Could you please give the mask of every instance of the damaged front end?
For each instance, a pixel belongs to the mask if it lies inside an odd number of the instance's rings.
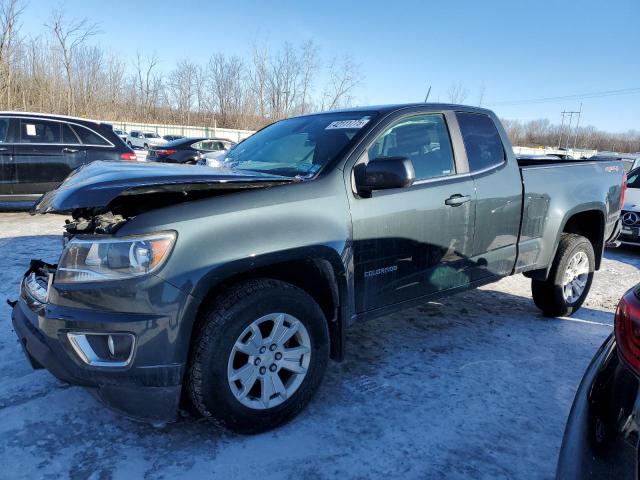
[[[157,274],[171,254],[179,233],[172,230],[126,235],[118,234],[123,225],[138,214],[177,203],[252,189],[273,187],[293,182],[290,178],[258,174],[242,174],[203,167],[163,165],[134,165],[105,162],[95,162],[76,171],[57,189],[43,196],[31,213],[57,213],[71,215],[65,226],[64,249],[56,265],[33,259],[22,280],[20,298],[13,306],[12,317],[14,328],[32,366],[45,368],[62,381],[87,387],[109,406],[128,416],[154,422],[175,420],[179,406],[191,332],[189,327],[196,316],[198,301]]]

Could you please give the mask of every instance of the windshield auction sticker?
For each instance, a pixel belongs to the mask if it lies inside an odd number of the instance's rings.
[[[339,129],[359,129],[365,126],[369,122],[370,118],[368,117],[364,117],[357,120],[345,120],[335,121],[329,124],[324,130]]]

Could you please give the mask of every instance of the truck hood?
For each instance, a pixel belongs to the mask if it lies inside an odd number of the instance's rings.
[[[254,172],[196,166],[154,163],[119,162],[96,161],[78,168],[67,177],[59,187],[43,195],[33,207],[30,213],[70,213],[77,209],[98,211],[106,211],[111,203],[118,198],[165,192],[188,194],[192,192],[204,193],[210,190],[214,196],[221,190],[234,190],[274,186],[294,182],[293,178]]]

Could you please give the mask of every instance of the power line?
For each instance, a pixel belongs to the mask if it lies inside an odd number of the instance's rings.
[[[516,105],[555,102],[557,101],[572,100],[579,100],[612,96],[640,94],[640,87],[631,88],[596,92],[595,92],[562,96],[538,98],[534,99],[493,102],[489,104],[493,106],[502,105]]]

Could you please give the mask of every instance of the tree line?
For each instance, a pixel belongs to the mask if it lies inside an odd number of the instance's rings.
[[[361,77],[358,66],[349,55],[326,60],[321,57],[317,46],[312,40],[299,45],[284,43],[278,48],[255,44],[246,58],[215,52],[205,63],[182,58],[170,71],[163,70],[159,55],[138,51],[132,60],[102,47],[97,41],[101,33],[100,26],[86,18],[70,19],[62,9],[53,9],[38,36],[22,36],[19,27],[25,5],[19,0],[0,0],[0,109],[38,111],[120,121],[218,126],[228,128],[255,129],[275,120],[319,110],[337,108],[350,105]]]
[[[630,130],[624,133],[612,133],[599,130],[592,126],[579,127],[553,124],[547,119],[541,119],[524,122],[517,120],[501,119],[506,131],[513,145],[534,147],[541,146],[577,148],[623,152],[640,152],[640,131]]]
[[[137,51],[132,60],[99,45],[100,25],[89,20],[69,18],[61,8],[53,9],[38,35],[22,35],[19,24],[25,8],[23,0],[0,0],[0,109],[47,112],[118,121],[222,127],[253,130],[279,119],[315,111],[332,109],[354,105],[356,89],[361,85],[362,76],[358,64],[349,55],[325,60],[313,40],[297,45],[285,43],[276,48],[255,43],[244,57],[215,53],[203,63],[184,58],[169,70],[164,70],[158,54]],[[504,119],[505,128],[515,146],[567,146],[603,150],[640,151],[640,131],[630,131],[624,134],[607,133],[588,126],[570,131],[544,119],[525,122]],[[446,94],[450,103],[464,103],[468,93],[461,83],[452,83]],[[485,85],[480,88],[478,104],[483,104]]]

